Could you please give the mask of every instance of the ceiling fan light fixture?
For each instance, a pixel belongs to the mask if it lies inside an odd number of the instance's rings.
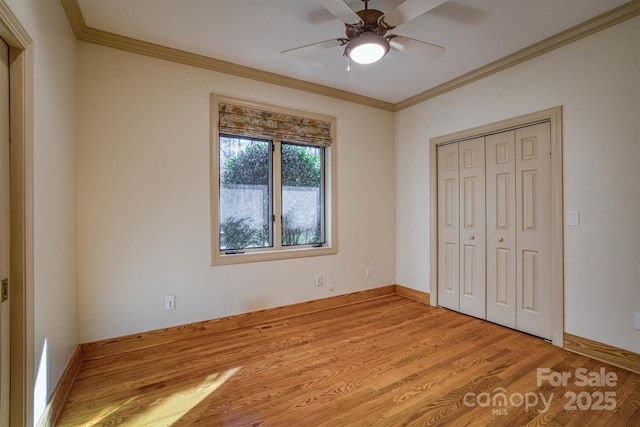
[[[349,42],[346,49],[348,57],[354,62],[365,65],[374,63],[381,59],[388,51],[390,46],[389,41],[382,36],[368,31],[366,31],[356,38],[350,41]]]

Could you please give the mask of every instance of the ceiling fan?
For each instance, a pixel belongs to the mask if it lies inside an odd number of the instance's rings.
[[[368,0],[362,0],[365,4],[364,9],[356,12],[343,0],[315,0],[345,24],[346,36],[286,50],[280,53],[287,55],[293,55],[304,54],[336,46],[344,46],[344,56],[353,61],[360,64],[370,64],[379,60],[388,53],[390,48],[417,57],[427,59],[436,59],[442,55],[445,48],[426,42],[395,34],[387,34],[387,32],[425,13],[448,0],[406,0],[386,13],[375,9],[368,9]]]

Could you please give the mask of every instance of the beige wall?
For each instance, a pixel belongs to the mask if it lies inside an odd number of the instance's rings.
[[[78,184],[80,341],[85,342],[341,294],[391,284],[395,282],[395,178],[393,113],[382,111],[324,97],[92,45],[80,43],[78,83]],[[209,95],[213,92],[337,117],[338,233],[339,253],[333,256],[211,267],[209,172]],[[164,298],[168,294],[176,294],[176,310],[164,311]],[[315,287],[315,274],[324,274],[324,287]],[[373,266],[374,277],[366,278],[366,266]]]
[[[33,210],[34,252],[33,256],[34,308],[34,345],[35,363],[34,420],[37,420],[78,344],[77,272],[76,251],[76,163],[75,140],[75,102],[76,42],[60,3],[46,0],[5,0],[34,41],[34,145]]]
[[[634,315],[640,311],[640,199],[640,131],[638,122],[640,115],[640,45],[639,18],[635,18],[604,31],[500,73],[400,112],[396,116],[397,282],[424,291],[429,291],[429,214],[429,138],[560,105],[564,106],[564,210],[580,210],[582,224],[578,227],[565,227],[565,331],[580,336],[640,353],[640,333],[635,330]]]
[[[638,352],[640,335],[633,327],[633,314],[640,311],[640,150],[639,17],[501,73],[395,114],[318,96],[104,48],[75,41],[59,2],[46,0],[6,0],[35,42],[34,116],[34,327],[35,371],[39,374],[35,388],[35,419],[55,386],[78,343],[329,296],[329,286],[336,286],[335,295],[395,283],[429,291],[428,139],[432,137],[558,105],[564,105],[565,210],[581,210],[581,227],[565,227],[565,331]],[[210,267],[209,180],[209,94],[213,92],[337,116],[339,255],[333,256],[220,267]],[[163,310],[163,296],[177,294],[176,311]],[[326,285],[314,287],[314,275],[322,272]],[[374,277],[364,276],[367,265],[374,266]]]

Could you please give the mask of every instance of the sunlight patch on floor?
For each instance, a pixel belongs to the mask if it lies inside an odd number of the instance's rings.
[[[82,427],[91,427],[101,423],[112,414],[116,412],[120,409],[129,405],[133,401],[137,399],[137,397],[133,397],[120,405],[110,406],[101,410],[99,414],[98,414],[91,420],[86,423],[82,424]]]
[[[127,421],[127,425],[139,427],[146,426],[170,426],[181,418],[208,396],[222,385],[241,369],[241,367],[236,367],[220,373],[211,374],[203,381],[195,387],[191,387],[175,393],[168,397],[159,399],[154,402],[141,414]]]
[[[45,338],[36,376],[34,390],[33,399],[34,420],[39,420],[45,411],[48,395],[48,367],[49,363],[48,354],[48,340]]]

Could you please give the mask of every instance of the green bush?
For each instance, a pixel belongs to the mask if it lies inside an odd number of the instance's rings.
[[[271,145],[267,142],[250,144],[242,152],[226,161],[221,180],[221,185],[269,185],[269,152]],[[322,163],[320,154],[296,145],[282,144],[282,185],[292,187],[317,187],[321,185],[322,174],[321,167]],[[243,218],[231,217],[225,222],[220,224],[220,244],[222,249],[235,249],[255,247],[264,247],[269,245],[268,228],[258,230],[252,227],[250,218]],[[282,244],[286,246],[319,242],[321,238],[320,229],[304,229],[300,227],[288,227],[287,219],[283,217],[282,238]],[[268,204],[268,199],[263,201]]]
[[[265,247],[268,243],[266,236],[265,230],[259,230],[252,227],[248,218],[242,218],[230,217],[225,222],[220,224],[220,245],[222,249],[238,249],[254,247]]]
[[[222,178],[222,184],[268,185],[269,181],[269,166],[267,161],[270,147],[269,143],[255,143],[250,145],[239,154],[227,160]],[[311,187],[319,186],[321,182],[321,162],[320,155],[311,152],[300,146],[282,144],[282,165],[283,173],[282,180],[284,186]]]

